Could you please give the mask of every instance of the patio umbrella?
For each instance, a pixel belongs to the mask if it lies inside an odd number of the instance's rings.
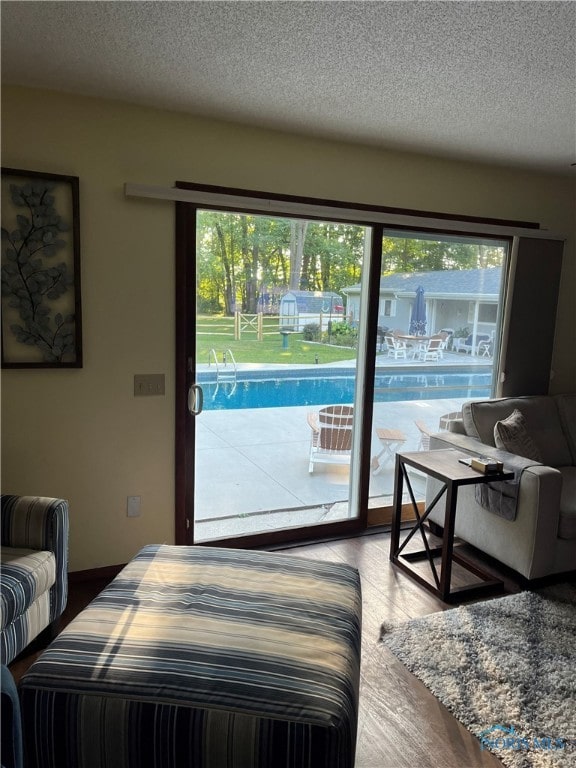
[[[409,332],[412,335],[424,335],[426,332],[427,319],[426,318],[426,308],[424,296],[424,288],[420,285],[416,291],[416,298],[413,306],[410,323]]]

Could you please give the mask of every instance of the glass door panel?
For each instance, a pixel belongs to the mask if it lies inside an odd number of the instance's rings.
[[[492,396],[496,379],[503,295],[503,282],[509,243],[505,241],[417,232],[402,232],[389,230],[383,236],[374,391],[370,490],[371,524],[389,522],[394,480],[395,452],[428,450],[430,434],[449,428],[451,420],[458,417],[463,401]],[[415,478],[413,484],[422,500],[426,491],[424,476]],[[349,292],[348,311],[353,317],[360,294]]]
[[[360,440],[355,412],[359,365],[357,350],[360,312],[359,300],[353,318],[348,312],[345,288],[361,285],[366,243],[366,228],[337,222],[311,221],[200,209],[197,213],[196,270],[196,313],[194,379],[203,389],[203,410],[195,417],[194,474],[194,542],[199,543],[358,520],[358,494],[350,490],[357,486],[359,473],[352,446]]]

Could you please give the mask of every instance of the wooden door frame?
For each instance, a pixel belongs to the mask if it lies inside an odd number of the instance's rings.
[[[192,445],[195,431],[195,421],[188,411],[188,390],[192,383],[191,359],[195,359],[195,336],[196,288],[189,266],[188,242],[195,243],[196,231],[196,208],[187,203],[176,202],[175,219],[175,246],[176,269],[175,292],[175,345],[176,349],[175,378],[175,544],[189,544],[189,531],[193,526],[187,515],[189,499],[193,505],[194,493],[194,472],[187,472],[188,461],[194,461],[194,457],[190,456],[189,449],[188,430],[192,431]]]

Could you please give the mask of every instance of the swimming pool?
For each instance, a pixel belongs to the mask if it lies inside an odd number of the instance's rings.
[[[329,370],[283,370],[239,372],[236,382],[215,382],[215,372],[201,372],[197,379],[204,392],[204,410],[216,410],[279,407],[353,403],[355,379],[352,369],[333,368]],[[424,400],[448,398],[473,398],[490,397],[492,382],[492,370],[490,366],[474,367],[459,367],[408,369],[397,369],[392,373],[376,373],[374,402],[387,402],[407,400]]]

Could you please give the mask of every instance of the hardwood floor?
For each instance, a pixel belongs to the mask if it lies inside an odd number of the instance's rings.
[[[356,768],[502,768],[502,763],[489,753],[481,750],[478,742],[394,656],[378,642],[381,623],[386,620],[405,620],[450,608],[389,564],[389,533],[372,533],[361,537],[292,547],[286,551],[295,556],[348,563],[358,568],[361,575],[363,599],[362,655],[359,724]],[[62,627],[73,619],[106,585],[106,579],[71,584],[68,606],[62,619]],[[9,667],[17,681],[41,652],[35,651],[13,662]],[[506,575],[505,582],[507,591],[516,593],[521,587]],[[457,568],[453,577],[459,579]]]
[[[294,555],[348,563],[358,568],[361,575],[363,602],[362,652],[359,719],[356,768],[501,768],[502,763],[488,752],[481,750],[477,739],[453,717],[447,709],[378,641],[382,622],[386,620],[406,620],[450,608],[391,565],[388,559],[390,538],[389,533],[378,533],[356,538],[298,547],[290,550]],[[518,591],[518,586],[508,580],[506,584],[508,591]],[[456,580],[462,575],[454,572]]]

